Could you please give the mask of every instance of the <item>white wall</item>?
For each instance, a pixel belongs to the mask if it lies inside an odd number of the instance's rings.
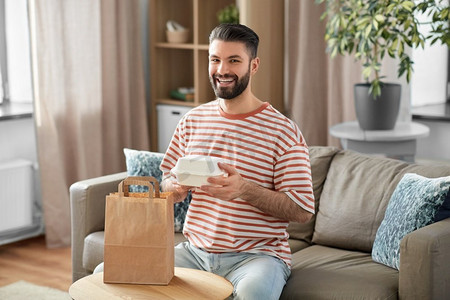
[[[414,121],[425,125],[430,128],[430,135],[425,138],[418,139],[417,143],[417,147],[416,160],[422,160],[441,161],[450,163],[450,122],[440,121],[414,120]]]

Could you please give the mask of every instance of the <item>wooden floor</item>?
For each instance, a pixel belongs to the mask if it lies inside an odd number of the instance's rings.
[[[50,287],[65,291],[68,291],[71,284],[71,251],[70,247],[65,248],[49,249],[46,248],[44,235],[35,238],[29,239],[6,245],[0,246],[0,286],[4,286],[17,281],[22,280],[36,284]]]

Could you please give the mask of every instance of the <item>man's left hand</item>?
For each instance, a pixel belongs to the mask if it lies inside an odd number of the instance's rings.
[[[201,189],[213,197],[223,200],[231,200],[237,198],[241,196],[245,190],[246,181],[242,177],[234,167],[230,165],[223,163],[218,162],[218,165],[225,173],[229,173],[227,177],[223,176],[217,176],[208,178],[208,182],[210,185],[201,186]]]

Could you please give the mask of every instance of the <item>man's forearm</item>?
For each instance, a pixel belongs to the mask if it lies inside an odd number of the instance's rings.
[[[212,196],[222,200],[231,200],[236,198],[240,198],[248,202],[262,211],[280,219],[304,223],[308,221],[312,217],[311,213],[303,209],[292,200],[283,192],[274,191],[263,187],[253,182],[244,179],[237,171],[234,167],[220,162],[218,166],[226,172],[229,176],[217,176],[208,178],[209,185],[202,186],[201,189]]]
[[[279,192],[267,189],[255,183],[248,181],[244,185],[244,191],[240,198],[248,202],[262,211],[278,218],[301,223],[305,223],[311,219],[312,215],[311,213],[305,210],[291,200],[288,195],[282,192]]]

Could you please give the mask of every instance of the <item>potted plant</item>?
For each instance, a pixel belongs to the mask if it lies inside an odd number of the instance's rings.
[[[219,23],[233,23],[238,24],[239,22],[239,12],[237,7],[235,4],[231,4],[218,11],[217,16]]]
[[[326,2],[326,8],[321,19],[327,19],[325,38],[327,45],[327,50],[333,58],[338,54],[353,54],[355,59],[361,62],[363,67],[362,72],[363,78],[368,82],[355,85],[355,109],[360,127],[365,130],[381,130],[392,129],[395,125],[399,109],[401,88],[399,84],[383,82],[384,76],[380,74],[382,60],[386,54],[393,58],[398,60],[398,77],[405,75],[408,84],[413,70],[413,62],[405,49],[409,48],[424,47],[427,40],[431,40],[432,45],[438,40],[450,46],[449,16],[449,6],[447,0],[426,0],[419,1],[389,0],[316,0],[316,4]],[[425,14],[429,16],[432,29],[430,34],[426,36],[419,31],[419,25],[418,14]]]

